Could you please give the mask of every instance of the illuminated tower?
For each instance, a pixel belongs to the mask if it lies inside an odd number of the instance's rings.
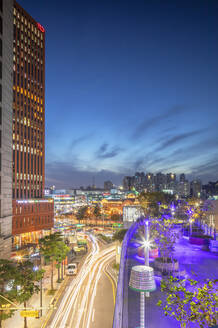
[[[41,235],[42,230],[51,228],[53,225],[53,202],[43,199],[44,193],[45,130],[45,29],[38,23],[15,1],[14,4],[13,33],[13,235],[19,235],[19,244],[35,242]],[[40,234],[34,234],[37,230]],[[18,241],[15,237],[15,245]]]

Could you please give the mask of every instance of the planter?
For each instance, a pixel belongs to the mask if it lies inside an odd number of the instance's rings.
[[[218,253],[218,241],[216,240],[210,240],[210,246],[209,247],[211,252],[213,252]]]
[[[168,258],[168,262],[165,262],[161,259],[163,258],[157,258],[154,263],[154,265],[157,270],[169,272],[176,271],[180,270],[179,269],[179,264],[177,260],[173,260],[173,262],[170,261],[172,260]]]
[[[204,245],[208,246],[209,244],[209,242],[210,240],[206,238],[200,237],[190,236],[189,241],[190,245],[191,244],[202,246]]]
[[[150,249],[149,252],[149,257],[152,258],[157,258],[158,256],[158,248],[153,248],[155,249]],[[137,250],[138,256],[143,257],[144,257],[144,249],[142,248],[138,248],[138,252]]]

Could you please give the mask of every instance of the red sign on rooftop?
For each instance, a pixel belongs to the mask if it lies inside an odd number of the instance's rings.
[[[39,23],[37,23],[37,26],[39,30],[43,33],[45,32],[45,30],[43,26]]]

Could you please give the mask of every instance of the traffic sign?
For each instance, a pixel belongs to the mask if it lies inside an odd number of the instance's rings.
[[[20,315],[23,317],[39,317],[39,311],[35,310],[23,310],[25,311],[20,311]]]

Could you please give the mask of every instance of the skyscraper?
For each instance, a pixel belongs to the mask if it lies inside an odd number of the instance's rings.
[[[0,1],[0,258],[6,258],[10,256],[12,227],[12,91],[13,83],[12,79],[13,47],[13,0]]]
[[[44,174],[45,148],[44,144],[45,134],[45,31],[41,24],[37,22],[15,1],[13,12],[13,189],[13,222],[12,231],[14,236],[14,243],[18,245],[35,242],[38,238],[42,236],[44,229],[50,229],[53,225],[53,201],[44,199]]]

